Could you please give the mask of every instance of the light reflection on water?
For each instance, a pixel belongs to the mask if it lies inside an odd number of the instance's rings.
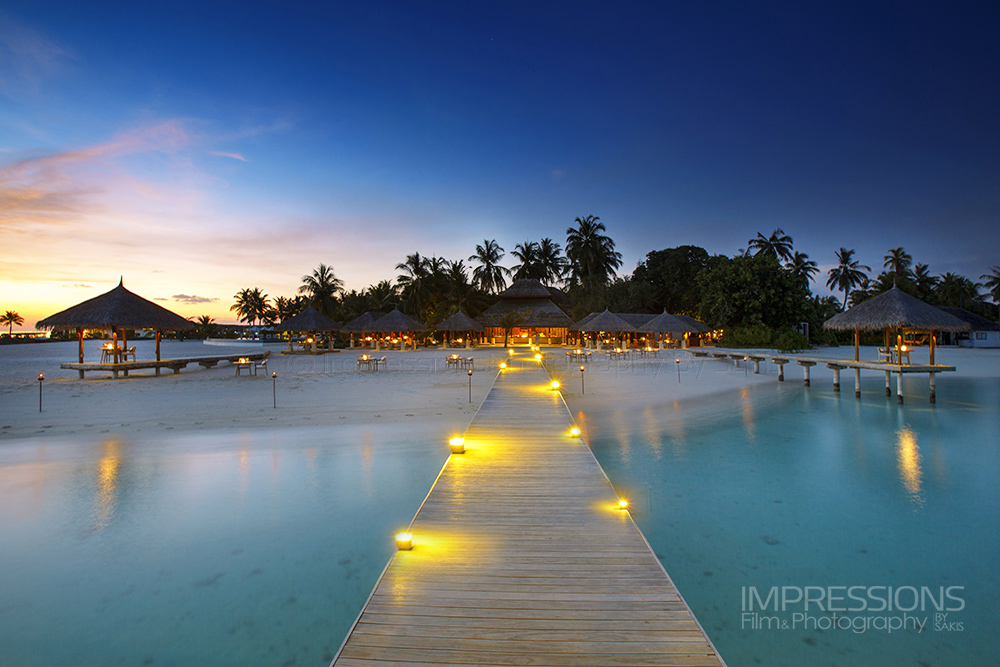
[[[409,522],[447,455],[438,436],[418,438],[402,426],[370,428],[307,429],[225,435],[186,435],[153,442],[133,442],[119,436],[96,442],[23,440],[6,442],[0,452],[0,664],[24,666],[62,664],[93,665],[167,664],[328,664],[392,552],[392,533]]]
[[[881,395],[877,378],[862,386],[862,398],[794,383],[759,385],[714,399],[659,407],[661,442],[645,441],[658,430],[649,422],[589,414],[589,442],[616,489],[639,490],[643,497],[631,512],[678,587],[729,665],[894,664],[993,664],[995,627],[1000,621],[1000,579],[991,565],[1000,551],[1000,438],[1000,380],[940,380],[937,406],[920,403],[917,397],[904,407]],[[948,618],[965,623],[963,633],[926,630],[896,633],[795,630],[771,632],[741,626],[741,587],[802,586],[964,586],[965,610]],[[919,390],[904,381],[904,392],[913,397]]]

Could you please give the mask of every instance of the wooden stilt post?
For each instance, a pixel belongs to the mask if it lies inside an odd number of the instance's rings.
[[[753,360],[754,364],[754,374],[759,374],[759,369],[760,361],[759,359],[755,359]]]
[[[809,387],[810,385],[810,368],[808,365],[804,365],[804,386]]]
[[[901,405],[904,403],[904,399],[902,389],[902,372],[897,372],[897,403]]]
[[[859,361],[859,336],[860,338],[859,328],[855,328],[854,335],[854,361]]]
[[[891,397],[891,374],[888,370],[885,373],[885,393],[886,397]]]
[[[79,363],[83,364],[84,360],[84,351],[83,347],[84,331],[81,326],[78,330],[79,354]],[[84,378],[84,370],[78,371],[80,380]]]
[[[778,381],[783,382],[784,380],[783,363],[779,363],[778,365],[779,369],[778,377]]]
[[[833,367],[833,388],[834,392],[839,393],[840,391],[840,366],[835,366],[837,367]]]
[[[855,385],[855,397],[860,399],[861,395],[860,380],[860,369],[855,367],[854,371]]]
[[[935,365],[935,333],[932,328],[930,331],[930,352],[929,361],[930,365]],[[932,381],[932,388],[933,386],[933,374],[931,374]]]
[[[929,375],[929,401],[932,405],[936,403],[935,375],[932,371]]]

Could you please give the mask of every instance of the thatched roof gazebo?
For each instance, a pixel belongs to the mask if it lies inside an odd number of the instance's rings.
[[[635,332],[637,328],[615,314],[606,309],[606,310],[589,320],[586,325],[585,331],[590,331],[614,333],[625,332]]]
[[[486,328],[465,314],[462,310],[458,311],[441,322],[434,328],[440,332],[450,332],[454,339],[454,333],[459,332],[467,333],[466,342],[466,348],[472,346],[467,335],[473,332],[484,332]]]
[[[297,332],[308,332],[310,338],[312,338],[311,351],[316,352],[315,332],[328,332],[328,349],[333,349],[332,338],[332,332],[345,330],[343,326],[311,307],[308,307],[301,312],[277,325],[274,329],[278,331]],[[289,350],[292,350],[292,341],[290,337],[289,342]]]
[[[678,317],[664,311],[647,322],[637,327],[637,331],[648,333],[668,333],[674,335],[681,335],[691,330],[691,325]]]
[[[890,347],[889,335],[891,330],[897,330],[896,352],[898,360],[901,348],[903,331],[930,331],[930,364],[934,366],[934,331],[959,331],[968,330],[970,325],[962,320],[934,306],[928,304],[904,292],[894,285],[888,290],[828,319],[822,326],[835,330],[853,330],[855,334],[855,361],[859,361],[859,331],[886,331],[886,348]]]
[[[195,328],[195,324],[179,315],[126,289],[121,279],[119,285],[110,291],[40,320],[35,327],[39,329],[62,330],[77,329],[79,342],[79,363],[84,363],[83,334],[84,329],[112,330],[115,363],[119,361],[117,336],[119,329],[123,336],[123,349],[127,344],[126,331],[132,329],[151,329],[156,331],[156,359],[160,362],[160,337],[162,331],[187,331]]]
[[[375,333],[391,334],[396,333],[400,334],[422,332],[427,330],[424,324],[415,317],[403,313],[395,308],[390,312],[385,314],[380,317],[371,325],[365,330]],[[414,337],[413,344],[413,348],[416,349],[416,340]],[[405,349],[405,336],[404,338],[403,349]]]

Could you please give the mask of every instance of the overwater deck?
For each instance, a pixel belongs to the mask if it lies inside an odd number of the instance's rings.
[[[395,553],[333,663],[339,667],[377,665],[640,665],[707,666],[724,664],[627,512],[618,509],[616,493],[584,441],[570,435],[571,417],[560,395],[548,387],[548,375],[537,364],[526,362],[526,367],[509,369],[499,377],[465,433],[466,454],[452,455],[412,522],[413,550]]]

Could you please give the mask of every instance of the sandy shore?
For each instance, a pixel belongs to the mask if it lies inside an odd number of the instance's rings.
[[[148,371],[117,380],[97,372],[80,381],[74,372],[59,369],[59,362],[71,360],[75,349],[71,343],[0,347],[0,442],[36,436],[118,433],[136,436],[191,430],[229,430],[370,424],[412,424],[417,428],[449,433],[463,431],[492,385],[500,361],[509,355],[499,346],[457,351],[475,359],[471,404],[467,372],[448,368],[444,358],[453,352],[434,348],[387,353],[388,371],[358,373],[355,361],[357,350],[316,356],[280,355],[281,347],[273,346],[267,369],[278,374],[273,385],[270,376],[236,376],[234,368],[225,364],[209,370],[193,365],[179,374],[154,377]],[[579,364],[568,361],[564,348],[547,348],[545,364],[552,377],[561,381],[563,394],[574,415],[592,420],[613,412],[675,409],[682,402],[776,380],[777,367],[764,362],[759,374],[730,362],[694,357],[684,351],[663,351],[659,356],[614,362],[596,351],[581,379]],[[1000,350],[938,348],[937,363],[955,365],[958,370],[945,377],[1000,377]],[[852,347],[814,349],[807,355],[851,358]],[[183,352],[191,356],[229,353],[190,341]],[[831,372],[820,365],[811,369],[814,386],[830,384]],[[801,368],[793,364],[785,368],[787,382],[801,381]],[[42,412],[38,412],[38,372],[45,373]],[[518,348],[514,363],[532,363],[525,348]],[[913,363],[926,362],[926,347],[915,350]],[[862,358],[875,358],[874,348],[863,348]]]

